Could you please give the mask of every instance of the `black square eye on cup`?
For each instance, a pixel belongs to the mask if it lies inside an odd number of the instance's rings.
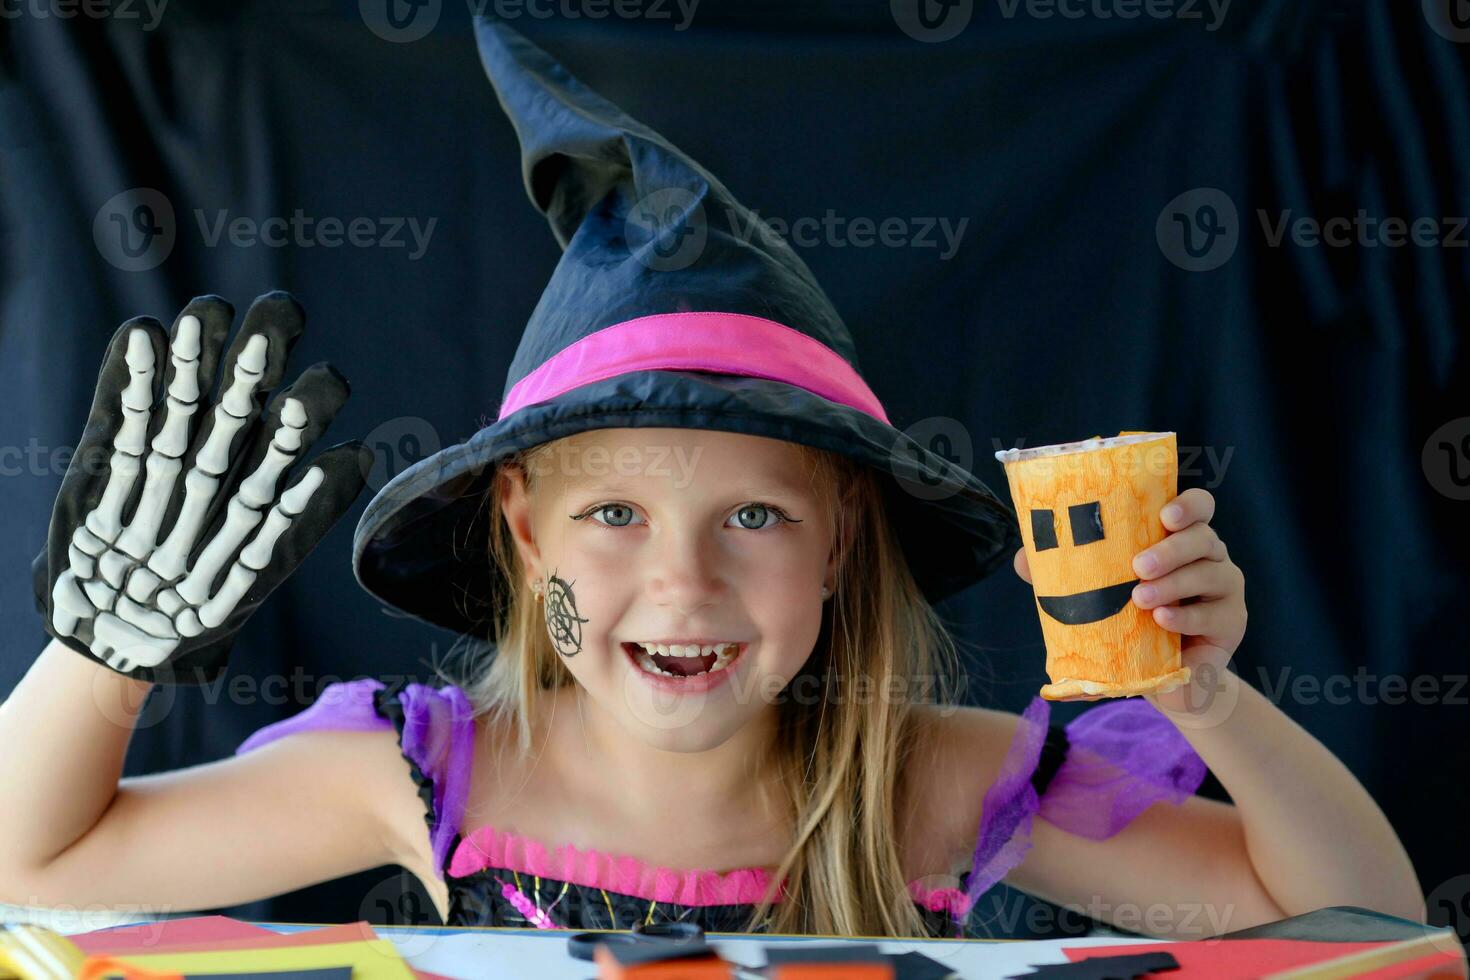
[[[1053,511],[1047,509],[1034,509],[1030,511],[1034,544],[1035,550],[1047,550],[1058,546],[1055,531]]]
[[[1089,503],[1070,506],[1068,510],[1074,546],[1102,540],[1105,536],[1101,518],[1099,502],[1095,501]]]

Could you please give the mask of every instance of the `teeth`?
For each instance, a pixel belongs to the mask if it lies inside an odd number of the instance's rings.
[[[695,657],[711,655],[723,656],[738,649],[738,644],[730,643],[723,643],[704,645],[660,644],[639,643],[635,644],[650,653],[666,656],[689,657]]]
[[[659,668],[651,655],[691,657],[714,655],[715,661],[706,673],[712,673],[725,668],[733,661],[739,650],[739,643],[722,643],[706,645],[654,644],[635,642],[635,646],[639,647],[636,656],[637,664],[645,671],[666,676],[684,676]]]

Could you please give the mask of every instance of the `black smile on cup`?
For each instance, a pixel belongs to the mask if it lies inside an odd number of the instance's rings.
[[[1135,579],[1123,583],[1063,596],[1036,596],[1042,610],[1057,621],[1067,625],[1081,625],[1103,620],[1118,613],[1130,600],[1132,590],[1140,580]]]

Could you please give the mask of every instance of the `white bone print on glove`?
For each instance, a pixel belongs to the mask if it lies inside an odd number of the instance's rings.
[[[359,440],[342,443],[305,459],[351,393],[346,379],[327,362],[314,363],[264,405],[285,373],[290,352],[304,332],[305,312],[293,296],[277,290],[255,299],[234,339],[227,345],[235,310],[219,296],[195,297],[167,331],[149,316],[130,319],[114,332],[99,372],[90,415],[54,505],[45,547],[31,563],[34,596],[49,633],[81,654],[135,679],[166,684],[206,683],[223,673],[236,635],[258,607],[295,570],[360,493],[374,460]],[[100,470],[81,461],[106,459]]]
[[[185,499],[178,519],[162,546],[155,541],[186,452],[187,424],[198,403],[199,320],[182,317],[171,353],[176,375],[168,390],[166,422],[154,438],[145,465],[146,479],[137,510],[125,528],[119,517],[139,471],[152,398],[154,352],[145,331],[135,329],[129,339],[127,362],[132,377],[122,395],[123,425],[114,438],[110,477],[100,502],[74,534],[69,550],[70,566],[57,580],[53,594],[56,629],[74,637],[82,620],[92,621],[91,650],[119,671],[161,663],[181,640],[221,624],[269,562],[273,546],[322,481],[322,470],[314,467],[272,506],[277,481],[299,452],[307,415],[300,401],[288,399],[266,458],[229,501],[227,520],[187,572],[184,567],[227,466],[230,442],[247,422],[251,398],[265,365],[267,338],[254,335],[236,364],[231,386],[215,409],[215,425],[185,479]],[[232,565],[222,586],[211,595],[212,581],[268,509],[265,525]]]

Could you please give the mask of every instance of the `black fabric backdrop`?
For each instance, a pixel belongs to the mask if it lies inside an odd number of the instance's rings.
[[[954,39],[925,42],[900,29],[889,4],[721,4],[705,0],[684,30],[677,6],[645,4],[646,18],[521,17],[516,25],[596,88],[709,167],[767,218],[829,223],[794,240],[850,325],[868,378],[898,426],[914,425],[1007,496],[993,450],[1145,428],[1179,432],[1182,487],[1204,486],[1217,496],[1216,525],[1246,574],[1250,624],[1235,667],[1345,761],[1380,802],[1412,853],[1437,923],[1464,912],[1470,877],[1466,784],[1446,776],[1470,768],[1462,611],[1465,595],[1466,347],[1470,134],[1465,31],[1409,0],[1233,2],[1219,22],[1205,4],[1174,4],[1175,16],[1103,16],[1127,7],[955,3],[947,16],[970,18]],[[158,689],[128,752],[128,775],[219,759],[257,727],[296,712],[333,679],[411,674],[422,680],[453,637],[387,614],[356,587],[347,564],[352,529],[371,492],[405,460],[466,436],[496,408],[513,347],[559,253],[522,191],[514,136],[479,68],[464,4],[430,1],[415,16],[437,18],[423,38],[402,41],[372,2],[169,3],[155,25],[142,3],[116,6],[111,17],[59,17],[51,0],[15,1],[0,24],[0,465],[0,582],[5,630],[0,689],[9,692],[44,643],[26,574],[88,406],[105,338],[131,314],[170,319],[191,295],[216,291],[243,307],[271,286],[294,291],[310,317],[288,376],[325,357],[349,376],[355,394],[321,445],[363,436],[382,453],[368,492],[241,633],[229,683],[209,690]],[[944,605],[969,655],[968,701],[1019,711],[1044,680],[1040,633],[1027,586],[1007,570]],[[433,914],[407,877],[386,868],[226,912],[296,921],[399,920]],[[421,256],[405,224],[396,247],[212,239],[220,219],[290,217],[369,219],[375,241],[405,218],[430,231]],[[1431,219],[1443,245],[1271,241],[1279,221],[1353,215]],[[141,201],[167,232],[138,257],[123,251],[116,220],[131,224]],[[1038,916],[985,927],[995,935],[1047,935],[1059,927]],[[883,246],[851,221],[895,219],[906,245]],[[938,220],[965,225],[951,256]],[[1416,698],[1383,679],[1423,680]]]

